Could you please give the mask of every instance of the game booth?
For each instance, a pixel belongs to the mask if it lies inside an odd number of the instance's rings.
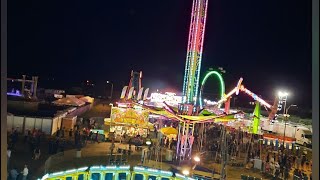
[[[149,122],[149,112],[141,109],[130,108],[112,107],[110,118],[106,118],[105,121],[105,127],[106,131],[111,132],[114,134],[116,142],[117,140],[118,142],[122,136],[123,139],[123,135],[125,135],[127,140],[133,137],[140,136],[144,138],[146,138],[150,133],[154,131],[154,126],[153,124]]]

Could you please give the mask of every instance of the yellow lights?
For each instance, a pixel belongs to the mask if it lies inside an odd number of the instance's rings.
[[[195,162],[200,162],[200,157],[198,156],[196,156],[193,158]]]
[[[147,145],[151,145],[151,141],[149,140],[147,141],[146,142]]]
[[[190,173],[190,171],[186,169],[185,168],[182,172],[183,175],[188,176]]]

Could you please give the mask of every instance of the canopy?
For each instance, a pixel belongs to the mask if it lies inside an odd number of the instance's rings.
[[[181,115],[177,115],[165,108],[160,108],[163,110],[159,110],[152,107],[136,103],[136,105],[140,106],[145,109],[149,111],[151,113],[164,116],[170,118],[180,121],[188,120],[196,122],[204,122],[209,121],[218,122],[220,121],[225,122],[232,121],[236,120],[235,115],[243,112],[240,111],[235,113],[229,114],[224,114],[217,116],[218,115],[202,116],[197,116]]]
[[[177,129],[176,129],[172,127],[163,127],[165,128],[161,128],[160,131],[161,133],[165,135],[169,135],[174,134],[174,135],[178,134],[178,133]]]

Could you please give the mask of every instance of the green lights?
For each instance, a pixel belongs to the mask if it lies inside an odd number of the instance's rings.
[[[220,98],[221,100],[224,96],[225,92],[225,84],[223,78],[219,72],[215,71],[210,71],[210,72],[206,74],[201,84],[200,99],[200,105],[202,108],[202,95],[203,87],[207,80],[211,75],[216,75],[218,77],[220,84]]]

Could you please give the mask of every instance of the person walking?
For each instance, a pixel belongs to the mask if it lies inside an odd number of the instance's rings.
[[[15,168],[11,169],[10,174],[10,179],[13,180],[17,180],[17,178],[19,174],[16,168],[14,167]]]
[[[72,138],[72,136],[73,132],[71,128],[69,131],[69,135],[70,141]]]
[[[23,171],[21,172],[23,176],[22,179],[23,180],[27,180],[28,172],[29,174],[28,170],[27,165],[25,165]]]
[[[289,176],[289,169],[288,168],[284,168],[284,180],[288,180]]]
[[[120,144],[122,144],[122,140],[123,136],[121,133],[119,138]]]
[[[60,136],[60,129],[58,128],[56,132],[56,137],[59,138]]]
[[[99,143],[99,137],[98,130],[95,135],[95,140],[99,145],[100,141]]]
[[[27,129],[26,131],[25,129],[24,137],[24,141],[22,142],[26,143],[28,138],[29,133],[29,129]]]
[[[9,170],[9,164],[11,156],[11,150],[9,147],[7,150],[7,167]]]
[[[65,127],[63,127],[61,131],[61,138],[64,138],[65,131]]]
[[[93,143],[93,131],[90,131],[89,136],[89,140],[90,138],[91,143]]]
[[[34,150],[34,160],[38,160],[40,158],[41,152],[39,147],[35,147],[37,148]]]

